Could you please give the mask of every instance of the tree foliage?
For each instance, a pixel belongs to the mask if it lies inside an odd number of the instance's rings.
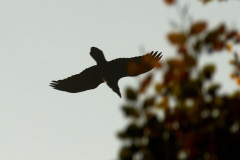
[[[151,81],[152,75],[147,77],[139,84],[139,88],[127,88],[126,93],[126,102],[122,109],[124,113],[130,120],[129,124],[117,135],[124,142],[119,154],[119,159],[124,160],[175,160],[179,159],[186,160],[226,160],[239,159],[240,137],[239,123],[240,121],[240,95],[239,88],[231,94],[218,95],[221,85],[212,81],[216,68],[215,64],[208,64],[201,68],[199,66],[199,58],[204,54],[219,54],[219,51],[225,50],[233,54],[233,58],[230,63],[233,67],[233,71],[229,76],[236,82],[236,86],[240,84],[240,63],[237,52],[233,51],[233,45],[240,43],[240,33],[236,30],[227,28],[226,24],[220,24],[213,29],[208,29],[208,23],[205,21],[196,21],[183,31],[174,32],[170,32],[167,37],[168,41],[177,49],[177,56],[164,62],[161,61],[161,68],[157,70],[163,73],[163,79],[155,85]],[[147,98],[144,94],[148,87],[154,87],[155,93]],[[174,0],[166,1],[168,4],[175,4]]]

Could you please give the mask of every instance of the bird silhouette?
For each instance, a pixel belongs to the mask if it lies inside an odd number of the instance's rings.
[[[121,94],[118,86],[118,82],[121,78],[130,76],[133,77],[147,72],[151,70],[159,64],[158,62],[162,57],[161,53],[156,52],[152,52],[145,55],[136,57],[128,58],[121,58],[110,61],[107,61],[104,56],[103,52],[99,49],[95,47],[91,47],[90,55],[91,55],[93,59],[97,62],[97,64],[84,70],[80,73],[72,76],[65,79],[51,82],[50,86],[57,90],[64,91],[72,93],[82,92],[88,90],[93,89],[97,87],[104,82],[116,93],[121,97]]]

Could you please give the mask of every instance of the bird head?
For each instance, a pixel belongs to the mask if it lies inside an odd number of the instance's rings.
[[[91,55],[94,60],[98,63],[102,63],[106,62],[106,60],[102,51],[99,49],[95,47],[91,47],[90,55]]]

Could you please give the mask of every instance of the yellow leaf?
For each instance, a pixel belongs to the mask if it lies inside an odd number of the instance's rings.
[[[168,97],[166,96],[164,96],[162,100],[157,106],[157,107],[166,109],[168,106]]]
[[[164,89],[165,85],[162,83],[158,84],[155,86],[156,91],[159,92],[160,92]]]
[[[147,87],[150,83],[152,78],[152,75],[150,75],[142,82],[141,87],[139,92],[142,93],[144,92]]]
[[[228,52],[232,52],[232,44],[231,43],[227,43],[226,46]]]
[[[185,43],[187,39],[186,35],[181,33],[171,33],[168,35],[168,39],[171,43],[181,45]]]
[[[231,73],[230,76],[231,79],[234,79],[235,78],[235,74],[233,73]]]
[[[239,85],[240,87],[240,78],[239,76],[236,80],[237,85]]]

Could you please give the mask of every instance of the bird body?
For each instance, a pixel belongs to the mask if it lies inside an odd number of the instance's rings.
[[[136,57],[130,58],[121,58],[110,61],[106,60],[102,51],[96,47],[92,47],[90,53],[90,54],[97,64],[91,67],[86,69],[78,74],[65,79],[51,82],[50,85],[55,89],[72,93],[75,93],[84,91],[98,87],[101,83],[105,82],[111,89],[121,97],[120,88],[119,90],[118,83],[119,79],[129,76],[136,76],[147,72],[154,68],[157,64],[157,63],[162,57],[161,53],[152,52],[143,56]]]

